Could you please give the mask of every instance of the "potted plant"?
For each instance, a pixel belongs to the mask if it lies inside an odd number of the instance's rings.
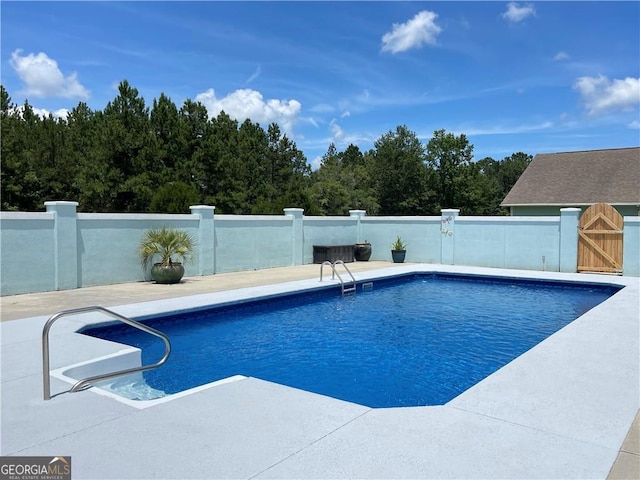
[[[151,272],[151,278],[157,283],[165,284],[178,283],[184,275],[184,264],[193,260],[195,240],[186,231],[173,228],[163,227],[156,229],[149,229],[145,233],[139,247],[139,255],[141,263],[144,269],[158,256],[160,261],[152,264]]]
[[[356,261],[367,261],[370,259],[372,252],[372,246],[366,239],[365,242],[359,242],[354,245],[354,257]]]
[[[396,240],[392,244],[391,248],[392,258],[394,263],[402,263],[405,261],[406,249],[407,244],[404,243],[399,235]]]

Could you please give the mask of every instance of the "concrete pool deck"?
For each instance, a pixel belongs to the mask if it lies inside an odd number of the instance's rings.
[[[248,377],[208,388],[146,408],[136,408],[90,389],[76,394],[60,393],[49,401],[42,400],[41,333],[46,318],[60,310],[98,304],[128,316],[148,315],[169,309],[184,309],[215,302],[234,301],[256,295],[268,295],[318,286],[319,266],[314,265],[188,278],[181,285],[125,284],[1,298],[2,418],[1,455],[72,456],[72,478],[550,478],[638,478],[638,428],[627,435],[640,406],[639,331],[640,301],[638,278],[429,265],[396,265],[384,262],[349,263],[358,280],[411,271],[443,271],[625,284],[624,289],[444,406],[385,409],[372,409]],[[120,351],[120,346],[73,333],[84,324],[106,320],[86,315],[61,319],[51,330],[52,370]],[[68,390],[71,385],[52,377],[53,394]]]

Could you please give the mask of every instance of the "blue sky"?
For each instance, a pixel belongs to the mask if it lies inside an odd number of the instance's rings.
[[[640,2],[123,2],[1,2],[1,80],[17,105],[27,100],[35,108],[62,116],[81,101],[100,111],[117,95],[117,84],[124,79],[137,88],[149,107],[163,91],[180,107],[185,99],[200,100],[214,116],[222,109],[241,122],[248,117],[265,127],[276,121],[296,143],[314,167],[333,141],[341,151],[352,142],[366,152],[381,135],[404,124],[426,144],[436,129],[467,135],[477,160],[489,156],[499,160],[515,152],[535,153],[640,146]]]

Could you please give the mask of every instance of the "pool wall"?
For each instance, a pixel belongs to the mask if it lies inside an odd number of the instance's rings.
[[[567,272],[576,272],[579,208],[562,208],[560,216],[538,217],[461,217],[458,209],[443,209],[440,216],[367,216],[364,210],[351,210],[349,216],[309,217],[300,208],[286,208],[283,215],[214,215],[214,206],[191,206],[191,214],[90,214],[77,212],[77,202],[46,202],[47,212],[0,212],[0,261],[2,266],[1,295],[9,295],[149,280],[149,275],[140,267],[137,255],[138,245],[145,229],[167,226],[185,229],[197,238],[196,261],[186,267],[186,276],[193,276],[313,263],[313,245],[351,244],[368,240],[372,245],[372,260],[391,261],[391,242],[399,235],[408,245],[406,262]],[[623,273],[627,276],[640,276],[640,217],[624,217]]]

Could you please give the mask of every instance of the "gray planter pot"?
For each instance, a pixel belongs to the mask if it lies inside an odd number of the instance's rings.
[[[391,251],[392,255],[392,258],[394,263],[404,263],[406,254],[406,250],[393,250]]]
[[[164,265],[161,263],[155,263],[151,270],[151,277],[157,284],[171,284],[180,282],[181,278],[183,277],[185,271],[182,263],[172,263],[169,265]]]

